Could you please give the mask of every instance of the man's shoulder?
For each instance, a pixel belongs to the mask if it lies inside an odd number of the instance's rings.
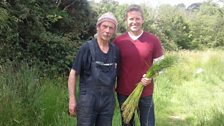
[[[119,35],[113,40],[113,43],[116,45],[122,41],[127,37],[127,32],[124,33]]]
[[[88,40],[83,43],[80,48],[87,49],[89,49],[89,47],[92,43],[94,45],[96,43],[93,43],[97,40],[93,39],[92,40]]]
[[[160,41],[158,36],[150,32],[144,31],[144,35],[142,35],[150,39],[151,40],[156,41]]]
[[[146,35],[152,37],[158,37],[156,35],[150,32],[146,31],[144,31],[144,35]]]
[[[87,41],[86,41],[80,46],[79,51],[83,53],[88,53],[90,49],[90,45],[91,47],[90,42],[92,44],[93,43],[94,45],[93,40],[89,40]]]
[[[80,46],[80,50],[85,50],[89,48],[89,46],[87,42],[85,42]]]

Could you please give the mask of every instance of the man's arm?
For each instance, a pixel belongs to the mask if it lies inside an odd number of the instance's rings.
[[[78,73],[73,69],[71,69],[68,80],[68,84],[69,98],[69,113],[71,116],[75,116],[76,114],[76,100],[75,93],[76,81],[77,77],[76,73]]]
[[[154,63],[163,59],[164,59],[164,55],[163,55],[159,57],[154,59],[153,62]]]
[[[141,80],[142,83],[141,84],[145,86],[149,85],[151,83],[152,79],[153,78],[149,78],[145,77],[147,75],[145,74],[144,74]],[[163,59],[164,59],[164,55],[161,56],[153,60],[153,63],[157,62]]]

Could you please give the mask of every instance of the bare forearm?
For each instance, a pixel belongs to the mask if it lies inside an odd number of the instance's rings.
[[[153,60],[153,63],[157,62],[163,59],[164,59],[164,55],[161,56]]]
[[[69,75],[68,84],[69,98],[71,99],[75,99],[75,93],[76,79],[76,74],[75,70],[71,70]]]
[[[75,93],[76,79],[76,74],[75,70],[72,69],[70,72],[68,82],[69,99],[69,112],[70,116],[75,116],[76,114],[76,102]]]

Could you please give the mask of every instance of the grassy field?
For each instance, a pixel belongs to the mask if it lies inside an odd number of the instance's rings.
[[[174,54],[181,56],[180,62],[174,67],[170,69],[156,79],[156,84],[154,98],[155,96],[156,116],[156,122],[157,126],[224,126],[224,73],[224,55],[223,57],[224,51],[213,51],[195,52],[183,51]]]
[[[173,67],[167,70],[156,78],[154,96],[156,115],[156,126],[224,126],[224,66],[224,51],[218,50],[213,51],[185,51],[170,53],[172,55],[178,55],[180,58],[179,62]],[[59,78],[55,80],[40,77],[39,74],[41,72],[34,68],[29,68],[25,65],[19,68],[8,65],[6,66],[0,66],[0,126],[75,126],[75,118],[69,117],[67,114],[67,83],[65,78]],[[120,114],[117,105],[114,116],[113,126],[120,126],[121,124]]]

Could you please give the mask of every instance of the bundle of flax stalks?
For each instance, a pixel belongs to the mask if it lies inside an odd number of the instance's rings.
[[[142,82],[139,82],[136,87],[133,91],[121,106],[122,114],[123,119],[124,123],[129,124],[129,123],[132,118],[134,113],[137,109],[139,101],[140,98],[144,87],[141,83]],[[178,57],[172,56],[167,56],[153,64],[147,72],[146,75],[147,78],[153,78],[157,76],[158,76],[159,72],[160,72],[166,68],[170,67],[176,62],[177,58]]]

